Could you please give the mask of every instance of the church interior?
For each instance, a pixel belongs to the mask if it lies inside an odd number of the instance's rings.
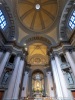
[[[0,0],[0,100],[75,100],[75,0]]]

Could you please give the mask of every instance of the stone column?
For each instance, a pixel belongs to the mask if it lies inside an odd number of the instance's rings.
[[[46,73],[47,77],[47,85],[46,83],[48,91],[47,90],[49,98],[50,96],[50,77],[49,72]]]
[[[23,89],[21,94],[21,98],[23,98],[27,97],[27,96],[28,90],[27,92],[28,86],[28,76],[29,76],[28,72],[25,72],[23,83]]]
[[[73,73],[75,77],[75,63],[71,53],[69,51],[65,51],[66,56],[69,62],[73,72]]]
[[[73,49],[72,54],[74,61],[75,63],[75,51]]]
[[[49,73],[46,73],[46,76],[44,80],[45,86],[45,92],[44,96],[50,97],[50,92],[49,89],[50,91],[49,86],[48,75],[47,74]]]
[[[56,93],[58,98],[63,98],[63,94],[61,85],[58,72],[56,63],[54,58],[51,58],[51,62],[53,74],[54,80],[56,87]]]
[[[29,81],[28,86],[29,84],[28,88],[29,90],[28,93],[29,91],[29,96],[32,97],[32,73],[33,72],[29,71]],[[30,86],[30,84],[31,84],[31,85]]]
[[[20,87],[22,76],[24,65],[24,60],[21,60],[19,66],[17,76],[14,88],[12,99],[17,99],[18,100],[19,95]]]
[[[57,67],[59,78],[62,89],[63,93],[63,98],[69,98],[69,95],[66,82],[65,79],[65,78],[61,69],[61,67],[59,57],[58,55],[55,55],[55,59]]]
[[[0,78],[2,74],[7,61],[8,61],[9,56],[10,54],[10,52],[6,52],[3,59],[2,60],[0,66]]]
[[[0,55],[0,64],[1,64],[4,54],[1,50]]]
[[[50,97],[54,97],[55,95],[54,94],[53,85],[53,81],[52,77],[51,72],[49,72],[50,82]]]
[[[47,77],[44,73],[44,91],[43,96],[46,96],[47,92]]]
[[[6,98],[4,99],[8,99],[11,100],[13,95],[14,89],[15,84],[17,76],[19,64],[20,64],[20,57],[18,56],[15,61],[14,70],[12,75],[10,81],[7,92]]]
[[[1,60],[3,53],[1,50],[0,55],[0,60]]]

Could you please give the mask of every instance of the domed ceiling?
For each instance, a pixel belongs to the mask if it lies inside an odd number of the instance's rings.
[[[58,9],[58,5],[57,0],[17,0],[17,13],[20,20],[24,27],[28,29],[29,30],[36,32],[40,32],[45,30],[50,29],[50,28],[54,23],[55,20],[57,16]]]

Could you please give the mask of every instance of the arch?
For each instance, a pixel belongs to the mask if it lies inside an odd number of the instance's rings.
[[[42,64],[43,65],[47,65],[49,63],[49,59],[48,56],[45,56],[41,54],[35,54],[29,57],[27,62],[32,65],[37,65],[37,64],[39,65],[38,66]],[[36,64],[34,63],[36,60]],[[37,63],[41,63],[39,64]]]
[[[39,69],[37,69],[33,71],[32,74],[33,77],[33,74],[38,73],[38,72],[43,74],[44,75],[43,71]]]
[[[67,5],[65,6],[63,11],[61,17],[59,25],[59,40],[62,41],[68,41],[68,39],[67,32],[68,34],[67,27],[67,21],[69,21],[65,19],[68,19],[68,15],[70,11],[70,10],[73,6],[74,2],[74,0],[67,0],[69,1],[65,4]]]
[[[29,35],[25,37],[21,40],[19,44],[20,46],[24,46],[24,42],[25,43],[28,45],[29,45],[36,42],[40,42],[50,47],[50,46],[54,45],[52,46],[56,45],[56,43],[54,39],[46,35],[41,35],[35,34],[37,35]]]

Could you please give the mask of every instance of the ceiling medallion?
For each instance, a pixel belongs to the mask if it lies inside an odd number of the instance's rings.
[[[18,1],[17,4],[18,2],[17,7],[17,13],[20,20],[24,27],[30,31],[31,34],[31,32],[35,32],[42,33],[48,31],[53,25],[54,27],[54,23],[57,17],[58,9],[58,4],[57,0],[16,0]]]

